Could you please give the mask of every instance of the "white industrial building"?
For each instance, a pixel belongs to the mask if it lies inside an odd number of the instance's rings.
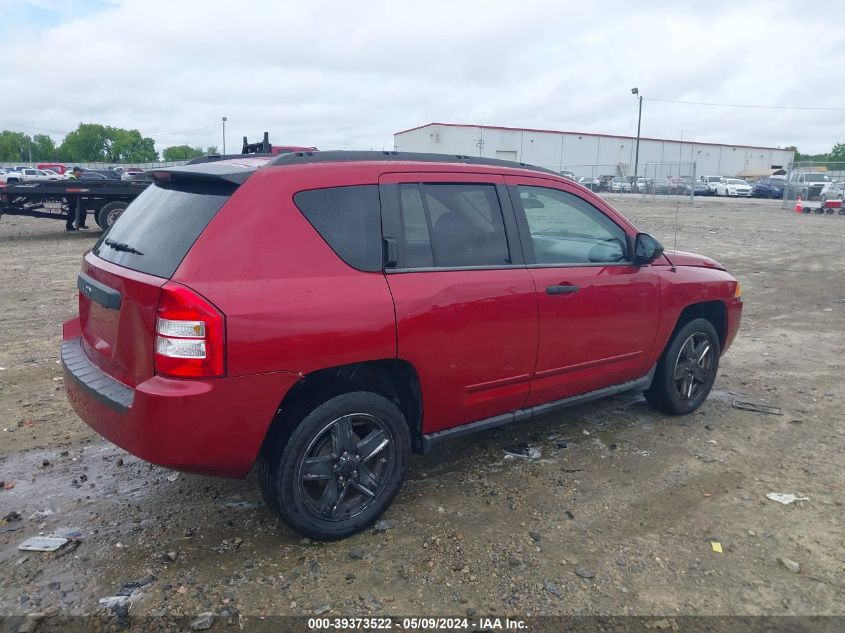
[[[524,162],[558,171],[570,170],[577,176],[596,176],[607,174],[629,176],[634,174],[636,137],[576,132],[494,126],[431,123],[393,134],[396,151],[407,151],[470,155]],[[793,151],[778,148],[722,144],[640,137],[638,174],[645,176],[679,176],[700,175],[743,176],[747,177],[769,175],[775,170],[788,168],[793,159]]]

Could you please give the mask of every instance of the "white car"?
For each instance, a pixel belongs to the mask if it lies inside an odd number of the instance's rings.
[[[820,199],[823,203],[828,200],[843,200],[843,195],[845,188],[845,183],[838,181],[832,181],[824,184],[820,194]]]
[[[700,180],[706,184],[711,192],[711,193],[719,195],[718,194],[717,188],[720,183],[724,184],[725,178],[718,176],[701,176]]]
[[[614,193],[624,193],[631,192],[631,184],[626,178],[620,177],[613,177],[610,183],[610,191]]]
[[[6,173],[6,183],[33,181],[58,179],[58,175],[51,176],[43,170],[27,167],[23,167]]]
[[[716,194],[720,196],[745,197],[751,197],[752,188],[745,180],[733,178],[724,178],[723,181],[716,184]]]

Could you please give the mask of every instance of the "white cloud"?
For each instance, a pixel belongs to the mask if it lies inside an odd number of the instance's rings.
[[[5,70],[0,75],[0,127],[12,127],[3,119],[52,130],[71,130],[81,121],[139,128],[144,134],[209,128],[193,132],[155,137],[160,148],[170,144],[220,145],[220,116],[227,116],[228,149],[239,146],[241,135],[258,138],[266,129],[274,142],[333,148],[390,148],[394,131],[432,121],[479,123],[630,134],[636,130],[636,103],[629,90],[636,85],[645,97],[706,102],[843,107],[836,60],[845,43],[845,31],[831,26],[825,12],[809,12],[800,2],[692,3],[599,3],[572,8],[561,2],[323,2],[319,3],[127,0],[38,31],[25,24],[18,33],[7,30],[0,47]],[[845,136],[842,112],[711,108],[646,101],[643,118],[643,135],[768,145],[797,144],[802,151],[826,151]],[[35,0],[39,5],[67,6],[54,0]]]

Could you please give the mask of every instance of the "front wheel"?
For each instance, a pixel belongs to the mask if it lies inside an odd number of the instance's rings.
[[[677,415],[687,414],[697,409],[707,397],[715,381],[718,369],[720,350],[719,338],[711,322],[706,319],[699,318],[691,321],[678,330],[670,341],[659,361],[651,386],[644,394],[648,402],[657,409],[666,413]]]
[[[273,497],[271,505],[287,525],[304,536],[317,540],[339,540],[366,529],[385,511],[401,488],[407,472],[410,454],[410,431],[403,415],[393,402],[378,394],[365,391],[340,393],[297,415],[297,419],[287,420],[288,424],[295,425],[284,447],[264,457],[269,468],[265,468],[265,497],[269,494]]]

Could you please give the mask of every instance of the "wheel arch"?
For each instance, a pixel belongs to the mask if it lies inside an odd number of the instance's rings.
[[[402,412],[408,424],[411,435],[412,450],[422,453],[422,396],[419,378],[416,370],[412,364],[402,359],[391,358],[340,365],[317,370],[305,375],[287,391],[280,403],[262,444],[262,451],[275,447],[286,441],[291,429],[289,422],[289,414],[309,402],[318,402],[331,395],[348,391],[373,391],[392,401]]]
[[[715,329],[719,338],[720,350],[724,349],[726,341],[728,329],[728,314],[726,304],[720,300],[712,300],[688,305],[680,313],[667,343],[671,342],[676,332],[682,328],[691,321],[698,318],[704,318],[711,322]]]

